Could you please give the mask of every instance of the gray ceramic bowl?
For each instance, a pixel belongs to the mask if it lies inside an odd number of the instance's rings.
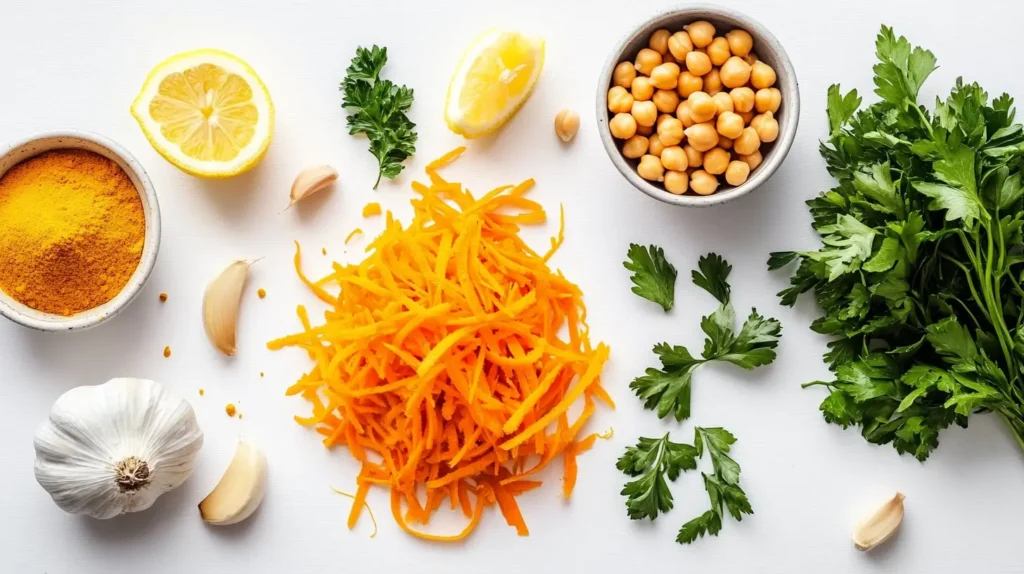
[[[43,331],[66,331],[86,329],[97,325],[114,316],[129,304],[140,291],[152,272],[159,248],[161,227],[159,206],[152,183],[142,166],[127,150],[104,136],[80,130],[62,130],[40,133],[12,143],[0,149],[0,177],[21,161],[51,150],[73,148],[95,152],[116,162],[127,174],[138,192],[143,206],[145,221],[145,238],[140,263],[124,288],[112,299],[103,305],[69,316],[56,315],[35,310],[15,300],[0,290],[0,315],[24,326]]]
[[[793,66],[778,40],[760,23],[735,10],[713,5],[696,5],[660,14],[641,25],[615,47],[606,63],[598,80],[596,100],[598,130],[604,147],[616,168],[636,188],[659,201],[689,207],[703,207],[721,204],[750,193],[767,181],[780,166],[791,148],[797,130],[800,106],[798,83]],[[754,49],[759,59],[772,67],[777,75],[776,86],[782,94],[782,105],[775,115],[780,125],[779,135],[776,141],[761,146],[763,161],[751,174],[745,183],[734,187],[723,184],[715,194],[706,196],[692,194],[675,195],[668,192],[659,184],[646,181],[636,173],[637,161],[625,158],[620,152],[621,142],[612,137],[608,125],[610,114],[607,108],[607,95],[615,66],[622,61],[633,61],[640,49],[647,47],[650,35],[662,27],[674,32],[682,30],[683,26],[698,20],[707,20],[716,27],[716,36],[735,28],[746,30],[753,37]]]

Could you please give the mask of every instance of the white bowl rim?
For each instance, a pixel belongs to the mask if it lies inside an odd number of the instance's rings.
[[[47,318],[42,319],[25,314],[7,301],[11,298],[0,289],[0,315],[20,325],[41,331],[62,332],[88,329],[106,321],[117,314],[131,303],[143,288],[153,270],[159,249],[161,236],[161,221],[159,204],[154,187],[147,173],[139,161],[124,147],[107,137],[90,131],[75,129],[60,129],[38,132],[5,144],[0,154],[0,159],[25,146],[46,140],[61,139],[85,141],[106,149],[121,160],[121,167],[142,185],[136,187],[141,199],[148,203],[149,211],[146,215],[145,241],[139,264],[126,285],[114,298],[100,306],[67,317],[39,312]],[[77,149],[72,144],[64,148],[50,148],[55,149]]]
[[[709,207],[723,204],[748,194],[768,180],[783,163],[791,148],[796,136],[800,115],[799,84],[794,67],[783,46],[768,29],[753,18],[735,9],[709,4],[692,4],[684,7],[662,11],[638,25],[620,41],[607,60],[599,78],[596,102],[596,114],[599,132],[603,146],[616,169],[636,188],[651,197],[665,203],[687,207]],[[614,68],[619,62],[625,48],[637,38],[641,32],[663,21],[680,16],[692,16],[695,20],[704,17],[729,19],[742,22],[744,27],[755,39],[770,45],[777,54],[782,68],[778,74],[783,86],[776,86],[783,90],[787,116],[791,118],[774,144],[772,152],[758,168],[756,173],[743,184],[715,194],[704,196],[690,194],[675,195],[642,179],[621,154],[607,126],[608,118],[606,99]]]

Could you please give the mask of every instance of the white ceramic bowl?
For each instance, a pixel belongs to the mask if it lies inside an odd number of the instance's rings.
[[[103,305],[69,316],[56,315],[35,310],[13,299],[0,290],[0,315],[24,326],[43,331],[62,331],[83,330],[97,325],[114,316],[123,309],[136,297],[151,274],[159,249],[161,230],[159,206],[152,183],[142,166],[126,149],[104,136],[80,130],[61,130],[39,133],[7,145],[0,152],[0,177],[20,162],[44,152],[56,149],[82,149],[97,153],[116,162],[129,177],[139,194],[143,206],[145,221],[145,238],[140,263],[124,288],[112,299]]]
[[[799,119],[800,103],[798,84],[794,68],[780,43],[767,29],[755,20],[735,10],[713,5],[694,5],[689,7],[662,13],[642,24],[616,46],[604,67],[598,81],[596,102],[598,129],[604,147],[616,168],[636,188],[659,201],[687,207],[704,207],[718,205],[747,194],[762,185],[781,165],[790,149],[796,134]],[[775,116],[780,125],[779,135],[776,141],[761,146],[763,161],[750,175],[746,183],[734,187],[723,184],[715,194],[704,196],[688,193],[684,195],[671,194],[659,185],[640,178],[636,171],[637,160],[626,159],[621,153],[621,141],[612,137],[608,124],[611,117],[607,107],[607,95],[615,66],[622,61],[633,61],[640,49],[647,47],[650,35],[662,27],[674,32],[682,30],[683,26],[698,20],[706,20],[714,24],[717,36],[738,27],[750,33],[754,42],[754,53],[777,72],[776,86],[782,94],[782,104]]]

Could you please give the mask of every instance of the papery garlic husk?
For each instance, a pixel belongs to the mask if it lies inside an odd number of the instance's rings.
[[[857,548],[864,551],[868,551],[883,543],[893,535],[901,524],[904,514],[904,495],[898,492],[894,496],[879,508],[875,513],[856,528],[853,534],[853,541]]]
[[[203,520],[212,525],[230,525],[243,521],[254,513],[264,498],[267,472],[265,455],[256,445],[241,438],[234,456],[223,476],[214,489],[199,505],[200,514]]]
[[[59,507],[67,512],[105,519],[149,508],[161,494],[177,488],[191,475],[197,454],[203,444],[203,436],[192,408],[187,401],[173,395],[155,381],[141,379],[119,378],[97,386],[83,386],[72,389],[57,399],[47,420],[36,433],[34,443],[36,455],[34,470],[36,479]]]
[[[226,355],[233,356],[236,351],[236,333],[242,293],[249,275],[249,268],[256,260],[239,260],[233,262],[208,285],[203,300],[203,321],[206,334],[214,347]]]
[[[289,207],[301,200],[331,185],[338,179],[338,172],[330,166],[323,165],[309,167],[300,172],[296,177],[291,188]]]

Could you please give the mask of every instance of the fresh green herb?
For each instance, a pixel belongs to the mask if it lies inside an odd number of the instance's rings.
[[[859,426],[865,439],[876,444],[892,443],[896,450],[925,460],[938,444],[939,432],[954,423],[965,427],[970,414],[988,410],[1002,418],[1024,449],[1024,333],[1022,329],[1024,229],[1024,127],[1014,122],[1013,100],[1005,94],[992,101],[979,85],[958,79],[948,98],[930,110],[916,102],[922,84],[936,66],[935,56],[883,26],[876,42],[875,92],[882,100],[862,109],[856,90],[843,94],[837,84],[829,87],[827,105],[830,135],[819,147],[829,172],[839,185],[807,202],[823,244],[819,250],[773,253],[768,266],[774,270],[798,260],[791,287],[780,293],[783,304],[792,305],[801,294],[812,290],[824,314],[811,324],[813,331],[834,337],[825,356],[835,379],[805,384],[823,386],[831,392],[820,407],[826,421],[845,427]]]
[[[628,497],[626,503],[629,518],[636,520],[646,518],[655,519],[661,513],[669,511],[673,506],[673,498],[668,486],[668,480],[674,481],[683,471],[696,469],[696,460],[699,454],[694,446],[670,441],[667,432],[661,439],[641,438],[636,446],[627,447],[625,454],[619,459],[616,466],[621,471],[630,476],[639,478],[626,484],[620,494]]]
[[[628,253],[628,261],[623,263],[624,267],[632,272],[631,281],[635,284],[631,291],[639,296],[661,305],[666,312],[672,309],[674,302],[674,290],[677,271],[665,258],[663,248],[652,245],[647,248],[636,244],[631,244]]]
[[[417,137],[414,123],[406,116],[413,102],[413,90],[404,86],[397,86],[389,80],[380,80],[380,74],[387,61],[387,49],[375,45],[370,49],[359,47],[346,72],[346,76],[341,86],[344,95],[343,106],[350,114],[347,120],[350,135],[365,134],[370,142],[370,152],[377,158],[379,165],[378,177],[373,188],[377,188],[382,177],[393,179],[403,170],[403,161],[414,154]]]
[[[760,315],[753,309],[739,331],[735,332],[735,312],[730,300],[730,289],[727,279],[732,267],[717,254],[712,253],[698,260],[699,271],[693,271],[693,282],[715,296],[722,303],[714,313],[701,319],[701,328],[707,336],[701,358],[696,358],[684,347],[662,343],[654,346],[654,353],[658,355],[662,364],[662,369],[648,368],[645,375],[635,379],[629,386],[645,403],[645,407],[657,411],[660,419],[672,413],[678,421],[688,419],[691,413],[691,382],[694,371],[701,365],[713,361],[725,361],[749,370],[773,362],[776,357],[776,349],[781,335],[781,325],[777,320]]]
[[[677,543],[688,544],[707,534],[716,536],[721,529],[723,521],[723,507],[736,521],[741,521],[744,514],[753,514],[753,510],[744,492],[739,485],[740,466],[728,455],[731,445],[736,442],[735,437],[724,428],[708,428],[696,427],[694,444],[698,457],[702,457],[706,445],[712,461],[713,474],[702,473],[704,482],[711,504],[711,509],[683,525],[680,529],[676,539]]]

